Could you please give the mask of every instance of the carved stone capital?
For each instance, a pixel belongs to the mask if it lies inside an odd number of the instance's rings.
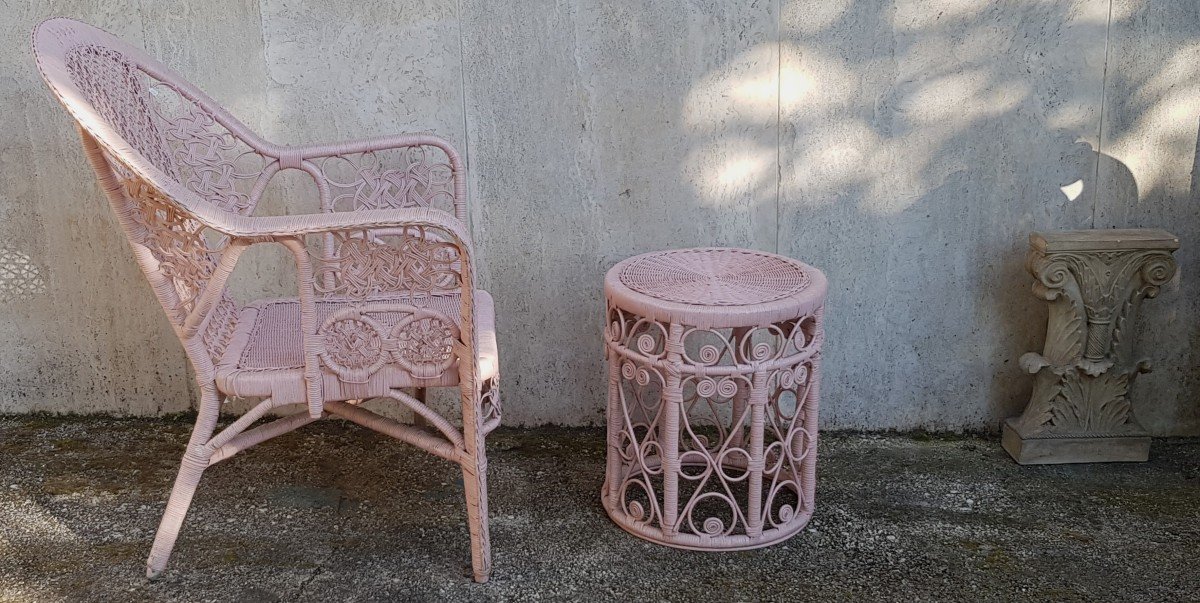
[[[1162,230],[1092,230],[1033,233],[1026,267],[1034,277],[1033,293],[1050,304],[1045,346],[1041,354],[1030,352],[1021,357],[1021,368],[1036,376],[1033,395],[1023,415],[1006,423],[1005,446],[1020,462],[1024,462],[1010,447],[1010,429],[1020,440],[1066,438],[1146,437],[1134,417],[1129,399],[1129,387],[1135,375],[1151,370],[1148,360],[1135,360],[1128,335],[1142,300],[1155,297],[1161,288],[1177,271],[1172,253],[1179,247],[1178,239]],[[1082,460],[1127,460],[1131,459],[1090,458]],[[1043,459],[1035,462],[1074,462]]]

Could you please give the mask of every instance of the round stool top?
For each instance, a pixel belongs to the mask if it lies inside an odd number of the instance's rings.
[[[827,286],[825,277],[819,270],[793,259],[771,253],[735,248],[697,248],[652,252],[621,261],[607,272],[604,291],[614,305],[657,321],[675,322],[703,328],[720,328],[765,325],[812,313],[824,302]]]

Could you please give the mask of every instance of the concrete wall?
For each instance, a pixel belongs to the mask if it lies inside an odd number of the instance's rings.
[[[51,13],[83,18],[148,48],[269,137],[287,143],[406,131],[433,131],[454,141],[469,161],[473,224],[485,283],[497,299],[508,424],[595,423],[602,417],[601,282],[608,265],[641,251],[689,245],[737,245],[785,253],[824,268],[831,282],[823,423],[831,428],[991,428],[1023,407],[1032,383],[1015,362],[1022,352],[1040,349],[1046,310],[1029,293],[1022,262],[1031,229],[1162,226],[1182,237],[1181,276],[1146,308],[1139,336],[1157,371],[1138,379],[1135,404],[1141,420],[1158,434],[1200,434],[1195,275],[1197,130],[1200,125],[1200,7],[1189,0],[682,0],[675,2],[425,0],[405,3],[224,0],[189,2],[27,2],[5,7],[7,26],[0,47],[3,159],[0,181],[0,253],[20,276],[0,278],[0,413],[41,410],[149,414],[187,409],[192,392],[183,356],[139,275],[84,163],[69,122],[36,79],[25,33]],[[243,296],[286,291],[291,278],[285,256],[261,253],[249,258],[236,286]],[[278,213],[303,187],[284,181],[265,205]]]

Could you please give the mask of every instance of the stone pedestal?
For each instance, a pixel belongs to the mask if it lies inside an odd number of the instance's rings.
[[[1031,352],[1020,357],[1021,368],[1036,376],[1033,394],[1023,414],[1004,423],[1002,446],[1020,464],[1147,461],[1151,439],[1132,414],[1129,391],[1135,375],[1151,371],[1148,359],[1136,359],[1131,346],[1132,325],[1142,300],[1155,297],[1162,285],[1171,279],[1177,269],[1172,254],[1180,246],[1177,237],[1165,231],[1146,229],[1093,230],[1032,233],[1027,267],[1035,278],[1034,294],[1050,303],[1045,348],[1041,354]]]

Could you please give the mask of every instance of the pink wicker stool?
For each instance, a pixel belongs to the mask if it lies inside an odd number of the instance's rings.
[[[812,514],[814,498],[820,353],[823,336],[822,315],[827,286],[825,276],[813,267],[779,255],[740,249],[706,248],[657,252],[633,257],[614,266],[606,275],[607,325],[605,333],[609,375],[607,472],[601,499],[610,517],[625,530],[644,539],[674,547],[698,550],[743,550],[780,542],[804,528]]]

